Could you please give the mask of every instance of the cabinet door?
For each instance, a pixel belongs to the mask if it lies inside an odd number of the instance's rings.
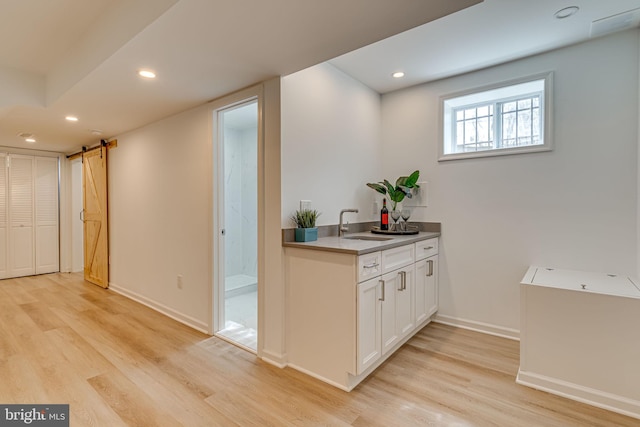
[[[415,316],[413,300],[414,300],[414,282],[415,270],[413,264],[402,269],[401,270],[400,278],[401,282],[399,288],[396,288],[396,326],[399,339],[403,338],[413,331],[415,327]]]
[[[426,321],[429,316],[427,305],[428,296],[429,266],[426,260],[420,260],[415,265],[415,294],[414,305],[416,320],[416,324],[419,325]]]
[[[360,374],[377,361],[381,356],[381,304],[382,280],[375,278],[359,284],[358,285],[357,305],[358,307],[358,321],[357,374]]]
[[[395,346],[400,340],[413,331],[415,324],[415,317],[413,305],[413,291],[415,270],[413,264],[404,268],[396,270],[392,272],[382,276],[384,291],[383,300],[381,305],[382,329],[382,351],[384,355]]]
[[[439,290],[438,287],[438,255],[434,255],[426,260],[426,285],[425,290],[426,300],[427,316],[432,316],[438,309]]]
[[[381,324],[382,346],[382,353],[385,354],[398,342],[400,338],[397,331],[396,322],[396,300],[397,290],[401,285],[402,281],[401,277],[400,270],[396,270],[382,276],[382,288],[383,290],[381,298]]]
[[[438,293],[437,278],[438,256],[436,255],[416,263],[415,278],[415,297],[414,304],[416,320],[416,326],[424,322],[438,310]]]

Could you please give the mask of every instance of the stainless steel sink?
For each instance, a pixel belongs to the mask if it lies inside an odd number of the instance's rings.
[[[362,235],[358,235],[360,236],[346,236],[342,237],[343,239],[352,240],[358,240],[377,241],[385,241],[394,239],[392,237],[372,236]]]

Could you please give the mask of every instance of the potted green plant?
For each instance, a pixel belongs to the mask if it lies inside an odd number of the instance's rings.
[[[391,201],[392,212],[396,210],[397,204],[403,201],[405,197],[412,198],[412,188],[420,188],[417,183],[419,176],[419,171],[417,170],[408,176],[402,176],[397,179],[394,187],[386,178],[383,182],[373,183],[367,183],[366,185],[371,188],[384,195],[388,196]]]
[[[317,210],[303,209],[301,210],[297,210],[291,217],[292,221],[296,224],[295,235],[295,241],[300,242],[317,241],[317,233],[316,220],[320,214]]]

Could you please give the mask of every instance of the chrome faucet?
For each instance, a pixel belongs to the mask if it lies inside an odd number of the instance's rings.
[[[344,226],[343,223],[343,214],[347,212],[349,212],[358,213],[358,209],[344,209],[340,211],[339,224],[339,234],[338,232],[339,237],[342,237],[344,233],[348,231],[348,226]]]

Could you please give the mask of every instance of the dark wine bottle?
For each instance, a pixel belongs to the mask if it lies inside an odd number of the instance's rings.
[[[387,198],[383,199],[383,206],[381,210],[381,222],[380,229],[383,230],[388,230],[389,226],[388,210],[386,206],[386,199]]]

